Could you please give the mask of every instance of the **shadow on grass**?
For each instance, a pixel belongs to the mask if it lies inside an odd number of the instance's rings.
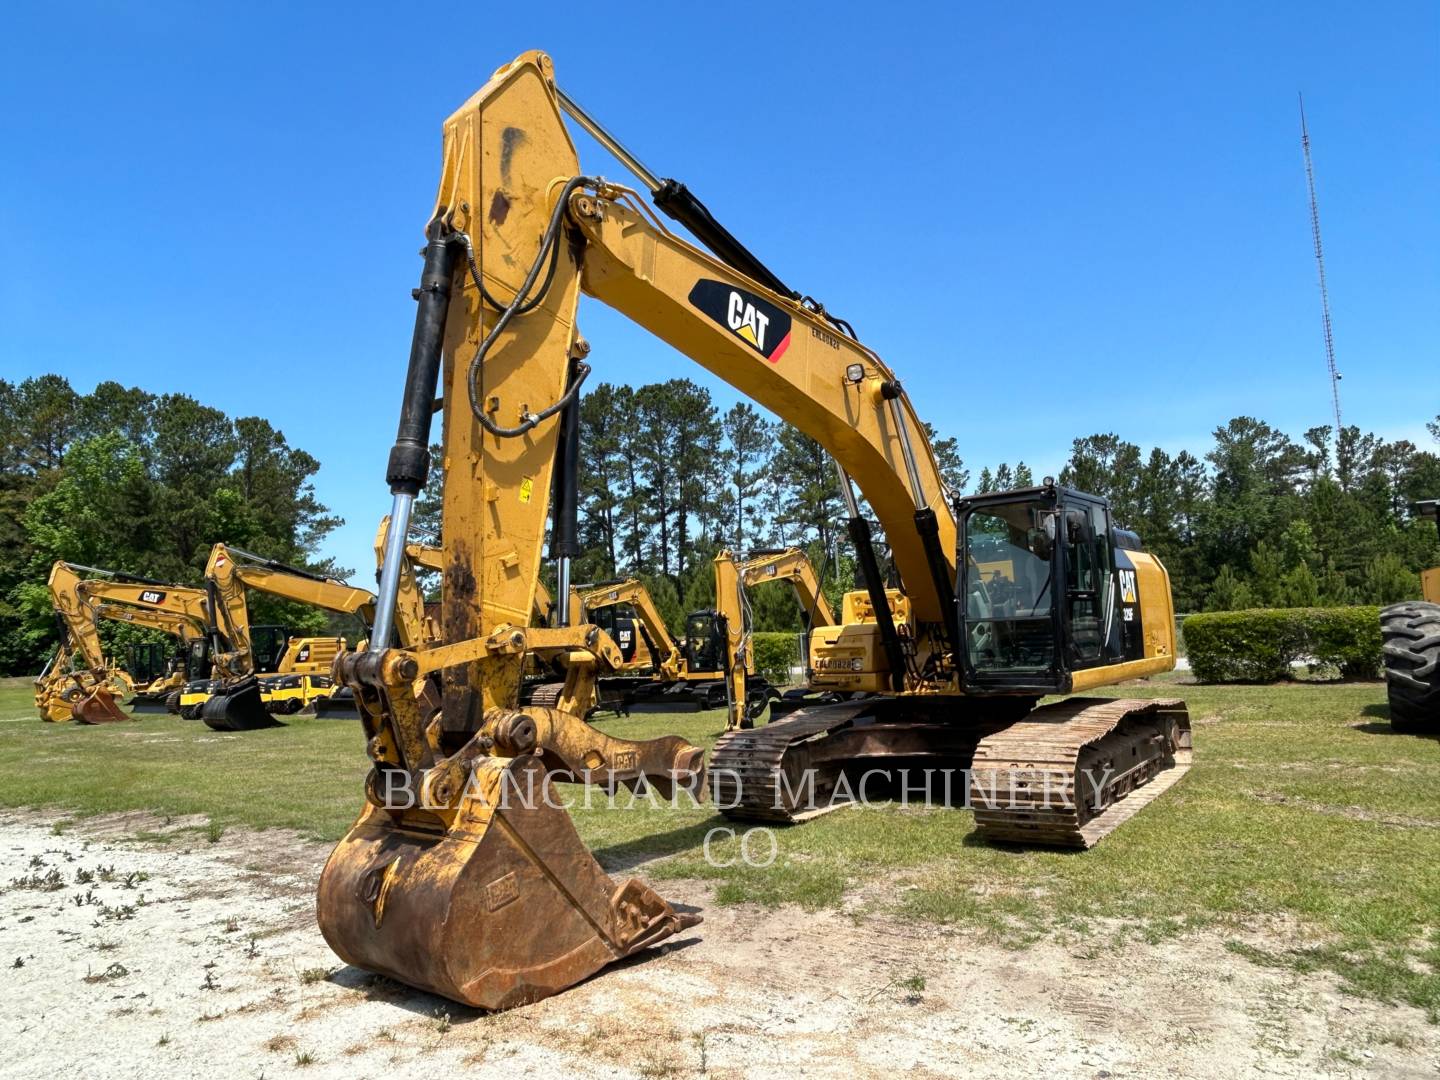
[[[1399,736],[1440,741],[1440,729],[1429,731],[1401,731],[1396,729],[1391,722],[1391,714],[1388,704],[1378,703],[1365,706],[1361,711],[1362,715],[1377,718],[1383,722],[1370,722],[1350,725],[1353,730],[1370,735]]]
[[[979,848],[1010,852],[1027,852],[1042,851],[1047,854],[1066,856],[1086,854],[1084,849],[984,838],[978,830],[973,830],[962,838],[960,846],[970,848]]]
[[[607,873],[627,871],[651,860],[701,846],[707,833],[714,828],[725,825],[725,819],[717,813],[701,822],[632,840],[593,849],[592,854]]]

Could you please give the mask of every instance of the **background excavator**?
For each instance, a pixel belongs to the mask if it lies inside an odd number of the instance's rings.
[[[750,623],[738,567],[729,551],[721,550],[714,559],[716,607],[689,613],[679,642],[672,637],[644,583],[636,578],[604,583],[580,593],[576,619],[599,625],[617,639],[624,661],[618,670],[600,680],[603,694],[618,694],[626,710],[669,712],[725,708],[736,713],[735,724],[749,724],[778,693],[756,674],[750,642]],[[638,640],[627,653],[622,635],[631,625]],[[621,606],[630,612],[632,620],[605,616]]]
[[[625,661],[617,671],[601,680],[602,693],[607,699],[618,694],[623,710],[669,712],[726,708],[728,728],[750,727],[781,694],[756,670],[747,590],[762,584],[785,581],[793,587],[808,628],[831,625],[834,618],[809,558],[798,547],[758,551],[739,561],[722,549],[714,558],[716,606],[692,612],[686,617],[683,636],[678,642],[671,636],[644,583],[633,578],[595,584],[578,593],[578,607],[572,605],[572,622],[592,622],[614,637]],[[607,614],[623,608],[626,615]]]
[[[81,593],[85,573],[106,574],[110,572],[57,560],[53,565],[47,582],[58,618],[61,639],[54,656],[35,682],[35,703],[41,717],[48,722],[66,722],[72,720],[85,724],[109,723],[129,719],[116,702],[133,692],[133,683],[129,675],[105,656],[93,609]],[[83,662],[83,668],[72,668],[75,660]]]
[[[501,1009],[552,994],[695,923],[636,879],[617,886],[592,859],[550,789],[554,774],[601,783],[693,784],[702,765],[699,750],[673,738],[625,743],[588,726],[571,704],[620,658],[613,641],[594,625],[530,627],[551,500],[559,596],[567,596],[576,536],[578,405],[590,348],[575,325],[581,291],[608,304],[818,441],[836,461],[872,619],[842,627],[886,692],[857,701],[808,707],[763,728],[721,737],[708,775],[720,808],[737,817],[794,820],[798,779],[821,792],[848,767],[878,758],[981,767],[1005,796],[976,806],[980,836],[1086,846],[1180,774],[1189,759],[1189,724],[1180,701],[1077,698],[1035,709],[1041,696],[1092,689],[1173,668],[1174,630],[1165,568],[1112,526],[1104,501],[1052,485],[959,501],[944,485],[924,430],[894,372],[820,303],[789,288],[718,223],[682,184],[654,176],[556,86],[549,57],[533,51],[502,68],[444,124],[440,191],[430,219],[400,421],[386,471],[393,502],[370,650],[341,655],[335,670],[359,701],[373,767],[360,816],[332,854],[321,878],[316,912],[327,942],[346,961],[472,1005]],[[440,640],[415,649],[389,646],[411,507],[426,482],[437,389],[443,414],[443,590]],[[683,223],[714,255],[667,231],[635,191],[581,173],[565,113],[638,175],[661,210]],[[567,668],[567,691],[555,707],[519,705],[525,657],[552,654]],[[909,610],[895,620],[855,484],[885,533]],[[439,686],[438,705],[419,693],[421,683]]]
[[[1395,731],[1407,733],[1427,733],[1440,731],[1440,566],[1422,572],[1422,600],[1404,602],[1388,606],[1381,611],[1384,668],[1391,723]],[[1418,519],[1430,521],[1440,527],[1440,500],[1422,500],[1411,507]]]
[[[145,643],[131,648],[127,667],[136,689],[130,703],[132,713],[178,711],[178,697],[187,681],[189,667],[196,663],[205,664],[209,627],[205,591],[197,588],[108,573],[103,576],[84,579],[74,585],[79,601],[90,608],[95,618],[112,620],[161,632],[176,638],[176,646],[167,647],[160,643]],[[145,675],[141,676],[142,665],[133,661],[142,658]]]
[[[357,617],[369,627],[375,598],[370,592],[220,543],[213,546],[206,568],[206,588],[213,620],[215,681],[199,711],[202,720],[214,730],[241,731],[279,725],[275,715],[297,712],[334,691],[330,672],[336,658],[347,650],[344,638],[292,638],[282,628],[251,626],[246,593],[255,591]]]
[[[127,671],[131,676],[136,690],[128,703],[132,713],[179,712],[179,696],[188,680],[189,663],[198,645],[203,659],[208,645],[208,623],[203,617],[197,620],[176,612],[129,605],[120,600],[98,600],[93,603],[94,616],[165,633],[177,639],[175,644],[156,642],[135,643],[127,648]],[[186,590],[203,596],[201,590]]]

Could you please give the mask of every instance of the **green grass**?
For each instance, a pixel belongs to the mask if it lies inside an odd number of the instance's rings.
[[[1045,935],[1104,947],[1137,937],[1154,941],[1200,927],[1216,928],[1255,962],[1334,972],[1354,993],[1418,1005],[1440,1019],[1440,740],[1391,735],[1379,684],[1254,687],[1177,686],[1166,680],[1124,688],[1132,696],[1184,696],[1195,728],[1196,765],[1182,783],[1089,853],[1021,851],[976,843],[969,811],[881,805],[840,811],[774,834],[779,854],[773,866],[756,870],[738,861],[739,840],[718,838],[710,846],[718,866],[704,858],[705,835],[726,823],[707,807],[608,812],[603,797],[572,815],[585,841],[613,874],[644,860],[652,879],[702,878],[714,883],[717,901],[877,910],[980,929],[1015,947]],[[0,691],[0,720],[19,715],[24,722],[0,723],[0,806],[52,806],[77,815],[143,809],[164,815],[207,814],[212,826],[289,827],[318,838],[337,839],[358,809],[366,760],[356,723],[294,716],[287,727],[226,737],[172,717],[147,716],[137,724],[89,728],[42,725],[25,689]],[[720,713],[603,719],[603,730],[623,738],[674,732],[708,748],[720,731]],[[769,849],[760,835],[752,850]]]

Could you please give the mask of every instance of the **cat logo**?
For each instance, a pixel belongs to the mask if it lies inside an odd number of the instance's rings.
[[[1125,604],[1133,604],[1137,603],[1136,575],[1134,570],[1119,570],[1121,602]]]
[[[687,297],[691,304],[723,326],[772,363],[778,362],[790,344],[792,319],[789,314],[760,296],[722,282],[708,279],[699,279]]]
[[[302,647],[297,651],[296,662],[305,662],[309,660],[310,654],[310,647],[307,645]]]
[[[139,595],[139,599],[141,603],[159,605],[165,598],[165,592],[150,590],[144,590]]]

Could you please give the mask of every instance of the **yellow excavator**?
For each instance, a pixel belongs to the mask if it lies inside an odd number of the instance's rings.
[[[279,725],[276,714],[293,714],[334,692],[330,670],[337,656],[347,651],[344,638],[286,638],[279,660],[268,674],[268,664],[257,662],[257,635],[249,620],[247,593],[256,591],[359,618],[368,627],[375,599],[373,593],[218,542],[213,547],[206,567],[206,587],[214,624],[213,658],[217,680],[200,710],[200,718],[213,730],[242,731]]]
[[[716,585],[716,607],[689,613],[680,642],[673,639],[643,581],[633,578],[603,584],[579,595],[580,618],[601,626],[617,638],[624,662],[614,673],[601,680],[602,691],[619,694],[626,710],[671,712],[726,708],[736,713],[736,723],[748,723],[765,708],[773,689],[755,674],[746,607],[735,560],[729,551],[721,550],[713,560]],[[622,605],[633,613],[633,631],[640,639],[626,651],[626,619],[590,619],[593,614],[607,613]]]
[[[809,657],[816,634],[836,625],[833,609],[824,594],[819,576],[803,549],[790,547],[752,552],[740,565],[741,584],[746,591],[760,584],[784,581],[791,585],[802,613],[804,630],[801,636],[802,656]],[[776,719],[808,704],[820,704],[809,687],[778,694],[771,704],[771,719]]]
[[[127,672],[106,657],[97,627],[95,611],[81,593],[86,573],[105,574],[110,572],[58,560],[53,565],[47,582],[59,623],[60,642],[50,662],[35,682],[35,704],[43,720],[56,723],[74,721],[87,725],[122,721],[129,718],[116,703],[134,691],[133,682]],[[83,662],[83,668],[73,668],[77,659]]]
[[[601,681],[602,693],[620,695],[623,710],[670,712],[727,708],[729,729],[750,727],[781,694],[755,670],[747,590],[770,582],[788,582],[794,590],[809,628],[828,626],[835,620],[809,558],[798,548],[760,550],[738,562],[728,550],[719,551],[713,561],[716,591],[716,607],[689,613],[681,642],[673,640],[643,582],[633,578],[600,583],[579,595],[577,621],[592,621],[614,636],[625,660],[619,671]],[[621,606],[631,610],[633,618],[603,616]]]
[[[1397,732],[1422,734],[1440,731],[1440,566],[1421,572],[1422,600],[1404,602],[1388,606],[1381,611],[1382,654],[1392,728]],[[1418,520],[1433,522],[1440,529],[1440,500],[1421,500],[1411,507]]]
[[[126,669],[134,679],[135,691],[128,704],[132,713],[179,712],[178,701],[198,652],[198,661],[203,664],[208,652],[208,623],[203,617],[197,619],[169,610],[130,605],[118,600],[100,600],[93,603],[94,616],[166,633],[177,639],[177,645],[169,646],[159,642],[142,643],[130,648]],[[170,593],[186,587],[174,587],[146,590],[151,593]],[[203,596],[202,590],[186,589],[185,591]]]
[[[617,741],[587,724],[571,704],[620,658],[613,641],[594,625],[530,626],[551,501],[560,596],[567,596],[576,536],[578,405],[589,349],[575,322],[582,290],[629,318],[818,441],[836,461],[872,613],[846,633],[875,643],[867,657],[887,691],[869,698],[803,709],[766,727],[724,734],[708,770],[718,809],[739,819],[794,820],[800,791],[822,794],[849,767],[900,758],[978,768],[971,785],[1001,797],[975,802],[979,837],[1088,846],[1182,773],[1189,760],[1189,721],[1179,700],[1076,698],[1035,708],[1042,696],[1090,690],[1174,668],[1174,632],[1167,576],[1160,562],[1114,530],[1105,501],[1053,485],[959,500],[946,488],[924,429],[895,373],[838,316],[786,285],[719,224],[681,183],[658,179],[557,87],[550,57],[531,51],[501,69],[445,123],[439,196],[430,216],[398,432],[386,468],[393,504],[370,649],[340,656],[335,676],[355,691],[373,765],[359,818],[331,854],[318,885],[317,917],[326,941],[345,961],[471,1005],[495,1009],[539,1000],[696,923],[639,881],[614,882],[585,849],[550,785],[557,775],[609,786],[650,781],[663,791],[699,781],[703,755],[680,740]],[[411,507],[426,482],[437,391],[443,420],[443,587],[440,640],[414,649],[389,645]],[[658,208],[686,226],[713,254],[666,230],[637,191],[581,173],[566,114],[640,177]],[[553,708],[518,703],[528,653],[560,657],[570,686]],[[895,621],[855,485],[885,531],[909,613]],[[438,706],[416,689],[435,686]]]
[[[178,696],[187,681],[187,670],[197,665],[207,666],[209,623],[205,592],[201,589],[122,574],[103,574],[76,582],[75,589],[80,602],[90,607],[94,616],[159,631],[177,639],[177,648],[168,648],[156,642],[132,649],[127,669],[135,679],[135,691],[130,703],[132,713],[178,711]],[[138,674],[143,664],[148,677],[142,680]],[[137,664],[137,658],[150,657]]]

